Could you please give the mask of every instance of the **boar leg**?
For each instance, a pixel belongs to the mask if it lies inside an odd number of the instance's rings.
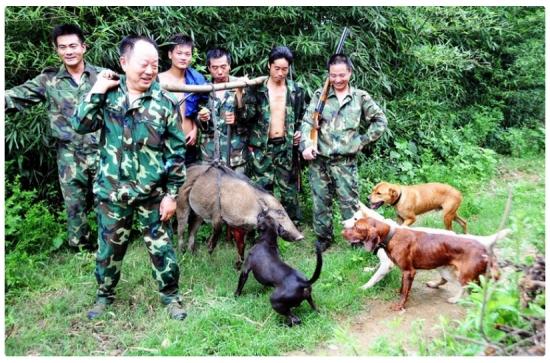
[[[191,188],[187,187],[185,188],[181,187],[178,193],[176,214],[178,227],[177,226],[178,242],[178,250],[183,252],[184,244],[184,237],[185,229],[188,224],[189,215],[190,211],[190,206],[188,201],[189,193]]]
[[[238,256],[237,255],[237,260],[235,264],[236,269],[240,269],[244,260],[245,240],[246,232],[244,229],[237,227],[228,227],[230,230],[233,237],[234,238]]]
[[[189,205],[188,205],[176,209],[177,223],[178,246],[178,251],[184,251],[184,239],[185,229],[188,224],[189,214]]]
[[[180,211],[180,209],[176,209],[177,221],[177,225],[178,245],[178,249],[179,251],[183,251],[184,243],[184,238],[185,228],[187,225],[187,221],[188,213],[183,212],[185,211]],[[187,217],[184,215],[187,214]]]
[[[195,244],[195,240],[196,234],[199,228],[203,221],[203,220],[200,216],[195,213],[193,213],[190,224],[189,232],[188,245],[188,249],[193,253],[194,253],[196,249]]]
[[[222,224],[221,221],[219,222],[213,222],[213,231],[208,241],[208,252],[211,254],[215,248],[217,244],[217,242],[221,233],[222,228]]]

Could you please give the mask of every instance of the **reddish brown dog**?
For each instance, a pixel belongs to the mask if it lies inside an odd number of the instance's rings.
[[[488,267],[494,267],[494,262],[489,259],[488,249],[498,240],[506,236],[510,232],[509,228],[491,236],[456,235],[445,231],[421,231],[405,227],[396,227],[372,218],[367,217],[357,220],[352,228],[346,228],[343,232],[344,238],[353,243],[362,242],[366,250],[376,253],[379,248],[385,249],[388,256],[402,271],[402,279],[399,302],[392,306],[392,310],[400,310],[404,309],[417,270],[423,270],[438,269],[441,275],[440,281],[428,282],[429,287],[436,288],[452,280],[459,281],[461,288],[459,294],[449,299],[450,303],[456,303],[463,293],[463,287],[471,281],[477,281],[480,275],[484,273]]]

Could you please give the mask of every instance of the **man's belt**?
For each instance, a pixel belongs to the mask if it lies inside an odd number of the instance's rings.
[[[285,137],[277,137],[275,138],[271,138],[268,140],[268,144],[276,145],[280,145],[285,143],[286,141]]]
[[[332,154],[334,155],[330,155],[329,159],[333,162],[338,162],[342,161],[347,162],[355,160],[356,156],[355,154]]]

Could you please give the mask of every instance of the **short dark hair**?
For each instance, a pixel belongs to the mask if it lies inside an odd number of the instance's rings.
[[[207,66],[210,66],[210,60],[213,59],[217,59],[226,56],[228,64],[231,65],[231,56],[229,51],[223,48],[214,48],[209,50],[208,49],[206,56],[206,60]]]
[[[269,64],[273,64],[275,60],[282,58],[286,59],[290,66],[292,64],[294,57],[293,53],[292,52],[288,47],[284,46],[277,46],[271,49],[269,56],[268,61]]]
[[[330,70],[330,66],[332,65],[339,64],[345,64],[350,72],[353,68],[353,66],[350,58],[344,54],[342,53],[336,53],[338,54],[333,54],[329,59],[328,63],[327,64],[327,70]]]
[[[194,44],[194,42],[192,38],[188,36],[181,33],[177,33],[172,36],[168,39],[168,52],[172,52],[176,46],[180,45],[185,46],[189,46],[193,52]]]
[[[130,53],[134,49],[135,45],[138,41],[144,41],[151,44],[156,48],[157,48],[157,46],[156,42],[152,39],[146,36],[138,35],[129,35],[122,39],[122,40],[119,45],[119,50],[120,56],[126,55]]]
[[[59,36],[68,35],[77,35],[82,44],[85,40],[84,37],[83,32],[79,26],[72,24],[62,24],[54,27],[51,35],[53,44],[57,47],[57,39]]]

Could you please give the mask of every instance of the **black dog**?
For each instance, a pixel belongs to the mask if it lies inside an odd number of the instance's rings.
[[[240,295],[248,277],[249,272],[252,271],[255,278],[264,285],[276,288],[270,298],[273,309],[287,318],[287,324],[291,326],[301,323],[300,319],[291,312],[291,308],[299,306],[306,299],[313,309],[317,310],[312,298],[312,285],[320,276],[322,265],[322,254],[320,246],[316,245],[317,263],[316,268],[311,279],[307,279],[303,274],[283,262],[280,257],[277,241],[277,234],[274,221],[270,217],[264,216],[258,225],[261,234],[257,243],[250,251],[242,268],[235,296]]]

